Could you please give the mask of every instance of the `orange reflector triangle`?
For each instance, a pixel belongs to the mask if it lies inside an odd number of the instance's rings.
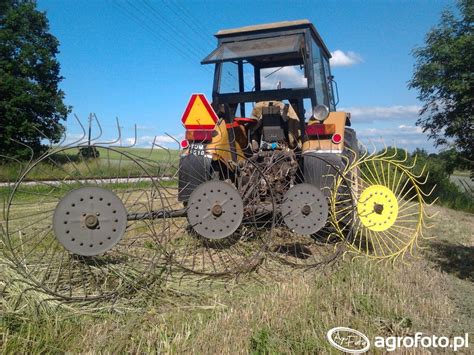
[[[188,129],[213,129],[218,119],[217,115],[207,100],[204,94],[193,94],[189,102],[183,115],[181,120],[184,126]]]

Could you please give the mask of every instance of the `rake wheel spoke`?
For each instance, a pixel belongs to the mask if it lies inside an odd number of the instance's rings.
[[[152,211],[154,202],[150,195],[158,196],[161,192],[139,158],[132,156],[121,150],[108,147],[95,147],[101,152],[100,157],[91,159],[81,158],[78,153],[81,147],[64,147],[53,151],[30,163],[14,187],[10,197],[6,212],[5,252],[12,257],[20,272],[38,288],[54,296],[69,300],[88,300],[114,297],[144,282],[160,261],[161,252],[157,244],[160,238],[153,230],[150,225],[139,220],[126,222],[126,215],[118,217],[127,226],[117,244],[109,249],[90,256],[82,256],[75,251],[71,251],[58,233],[62,233],[53,222],[57,213],[61,212],[67,225],[64,229],[75,243],[84,243],[86,234],[96,239],[99,227],[103,228],[114,221],[110,218],[98,217],[99,224],[87,226],[81,212],[77,212],[78,218],[72,218],[74,207],[66,210],[60,206],[69,194],[77,194],[78,199],[81,195],[81,191],[108,191],[119,199],[128,213],[146,213]],[[86,212],[92,208],[99,216],[106,206],[104,201],[99,202],[98,196],[90,196],[90,204],[77,204]],[[39,173],[46,177],[36,183],[33,177]],[[116,208],[111,204],[108,208],[114,212]]]
[[[353,185],[358,186],[358,191],[353,191],[357,203],[352,206],[353,216],[353,237],[349,245],[352,252],[370,257],[368,258],[391,260],[403,255],[415,245],[418,245],[418,240],[421,235],[420,231],[425,215],[421,180],[412,173],[412,167],[403,160],[395,160],[395,155],[389,156],[386,152],[382,154],[368,154],[357,160],[347,169],[346,174],[357,175],[357,182]],[[344,229],[339,218],[334,221],[339,233],[342,234]],[[339,209],[345,213],[344,209]]]

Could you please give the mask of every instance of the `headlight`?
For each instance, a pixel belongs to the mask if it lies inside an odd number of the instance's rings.
[[[328,117],[329,113],[329,109],[327,106],[323,105],[318,105],[313,108],[313,118],[317,120],[322,122],[323,121]]]

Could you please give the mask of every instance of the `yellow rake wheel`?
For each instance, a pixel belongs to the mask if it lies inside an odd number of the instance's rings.
[[[408,153],[401,157],[396,149],[394,153],[390,155],[385,151],[378,154],[364,154],[347,165],[343,176],[350,181],[351,189],[342,188],[342,179],[338,181],[336,188],[337,192],[331,203],[333,223],[338,233],[347,243],[351,252],[378,260],[393,260],[404,257],[408,251],[411,255],[414,248],[418,246],[419,240],[423,238],[426,216],[424,198],[430,195],[424,193],[422,189],[427,177],[424,173],[424,168],[417,176],[413,172],[416,162],[416,158],[408,164]]]
[[[395,195],[390,188],[382,185],[373,185],[364,189],[357,202],[357,212],[361,223],[368,229],[377,232],[387,231],[395,222],[398,216],[398,201]]]

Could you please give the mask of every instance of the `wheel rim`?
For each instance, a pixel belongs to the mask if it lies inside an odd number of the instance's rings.
[[[153,179],[138,159],[118,149],[98,147],[100,158],[90,159],[77,158],[80,147],[69,147],[55,150],[30,164],[16,184],[10,196],[6,214],[5,253],[14,263],[18,271],[39,289],[55,297],[72,300],[86,300],[115,297],[123,292],[128,292],[147,279],[151,282],[154,269],[160,259],[161,254],[157,236],[144,220],[127,221],[127,214],[144,214],[154,209],[151,195],[158,193]],[[107,235],[99,249],[100,238],[93,243],[70,246],[82,237],[77,230],[65,228],[74,208],[80,207],[80,199],[91,197],[98,200],[103,197],[101,209],[89,212],[104,212],[109,207],[109,217],[115,216],[109,225],[102,224],[106,231],[116,234],[106,247]],[[94,228],[93,213],[86,213],[90,228]],[[93,253],[80,252],[81,248],[92,248]],[[40,173],[45,177],[41,180],[33,180]],[[65,202],[72,208],[65,209]],[[76,207],[70,206],[77,203]]]
[[[277,217],[275,227],[275,232],[270,249],[272,256],[279,261],[297,268],[312,269],[325,266],[334,262],[342,253],[344,249],[344,241],[335,230],[331,223],[329,204],[333,198],[336,178],[341,174],[339,166],[319,155],[294,153],[290,151],[276,159],[272,157],[271,164],[266,166],[265,175],[276,176],[275,172],[284,171],[283,178],[274,183]],[[306,206],[311,207],[308,215],[313,217],[316,212],[316,217],[314,221],[304,217],[304,210]],[[296,193],[300,196],[309,196],[298,200],[294,199],[290,202],[288,198]],[[303,167],[308,165],[317,166],[315,171]],[[293,170],[289,171],[288,166],[292,166]],[[298,210],[301,218],[297,218]],[[294,160],[297,164],[288,162]]]
[[[351,194],[356,197],[356,203],[351,207],[337,213],[334,223],[340,235],[347,235],[349,240],[349,249],[352,253],[379,260],[392,260],[400,258],[413,251],[423,237],[422,230],[426,216],[424,205],[424,198],[425,194],[422,190],[423,180],[412,173],[416,159],[411,166],[406,163],[406,159],[395,159],[396,153],[391,156],[384,152],[380,154],[364,155],[346,168],[345,174],[351,181]],[[348,223],[342,223],[344,218],[351,221]],[[333,208],[338,211],[337,203]]]
[[[231,185],[222,181],[208,181],[198,186],[191,195],[188,203],[187,214],[188,221],[192,229],[202,237],[206,238],[212,241],[218,240],[222,240],[231,236],[240,227],[243,217],[243,202],[237,190]]]
[[[268,190],[263,193],[259,187],[263,185],[268,185],[267,180],[258,167],[243,156],[224,149],[215,149],[215,153],[222,155],[229,155],[235,154],[239,163],[235,164],[231,168],[219,160],[214,160],[211,166],[206,165],[209,169],[208,180],[204,178],[197,182],[186,207],[186,215],[178,218],[164,218],[153,222],[156,229],[161,231],[162,243],[171,263],[183,271],[197,274],[213,276],[222,275],[236,275],[252,271],[259,266],[264,257],[267,246],[272,237],[274,221],[273,210],[274,205],[272,191]],[[207,189],[216,191],[220,189],[222,193],[227,192],[235,197],[230,210],[221,205],[225,213],[236,213],[235,219],[230,220],[232,228],[219,228],[206,237],[206,231],[202,229],[193,230],[193,224],[201,222],[200,213],[211,214],[216,201],[204,201],[201,194]],[[160,202],[164,208],[170,211],[182,208],[183,204],[178,199],[179,190],[167,189]],[[198,171],[188,173],[195,176],[202,176]],[[212,203],[208,206],[201,205],[207,202]],[[211,226],[204,223],[203,228]]]

